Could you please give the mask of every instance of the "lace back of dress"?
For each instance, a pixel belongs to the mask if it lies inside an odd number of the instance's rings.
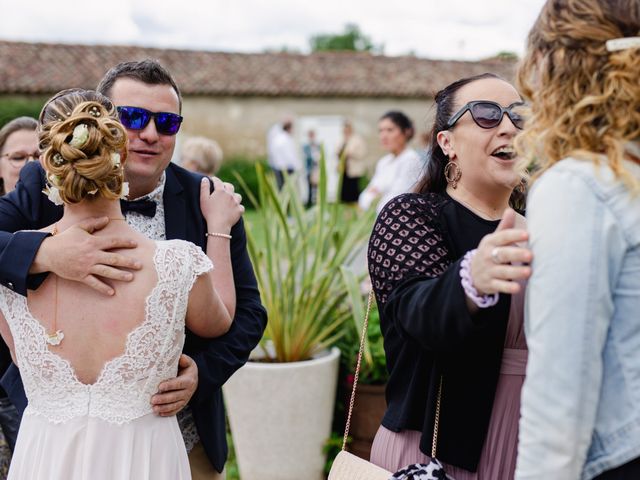
[[[158,243],[154,258],[158,281],[146,300],[144,321],[128,335],[124,353],[105,364],[100,375],[93,385],[85,385],[78,381],[69,362],[49,350],[44,339],[44,328],[30,313],[25,298],[3,287],[0,291],[0,306],[11,328],[17,358],[29,404],[25,414],[41,415],[54,422],[63,422],[75,417],[86,415],[97,417],[109,422],[121,424],[152,412],[150,398],[157,390],[159,383],[176,375],[178,362],[184,343],[184,322],[189,291],[199,270],[205,271],[211,266],[194,253],[194,245],[176,240]],[[116,307],[115,314],[122,314]]]

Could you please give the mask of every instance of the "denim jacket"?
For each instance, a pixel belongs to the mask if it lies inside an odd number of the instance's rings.
[[[522,396],[517,467],[515,478],[519,480],[586,480],[640,457],[640,195],[633,195],[605,164],[597,167],[594,162],[569,158],[558,163],[548,170],[533,187],[528,203],[527,217],[533,256],[533,273],[528,285],[525,324],[529,356]],[[640,179],[640,165],[626,161],[626,167],[636,179]]]

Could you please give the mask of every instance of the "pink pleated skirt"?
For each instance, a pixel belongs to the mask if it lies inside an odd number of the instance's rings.
[[[460,468],[445,464],[446,473],[456,480],[513,480],[516,464],[519,415],[520,409],[520,395],[525,376],[527,351],[523,349],[505,349],[487,436],[483,448],[477,472],[471,472]],[[374,440],[371,453],[371,462],[393,472],[413,463],[427,463],[430,458],[419,450],[421,432],[409,430],[393,432],[381,425]]]

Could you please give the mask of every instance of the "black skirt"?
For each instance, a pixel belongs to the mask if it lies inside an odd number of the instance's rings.
[[[341,194],[340,198],[342,202],[346,203],[350,203],[357,202],[360,194],[359,183],[361,177],[350,177],[345,175],[343,179]]]

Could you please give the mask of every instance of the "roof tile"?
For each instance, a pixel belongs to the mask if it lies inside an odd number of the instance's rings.
[[[94,88],[108,68],[122,61],[156,58],[171,71],[183,93],[187,95],[333,97],[382,97],[431,98],[437,90],[459,78],[489,71],[510,79],[514,78],[515,62],[495,59],[478,62],[431,60],[409,56],[392,57],[354,52],[327,52],[310,54],[272,53],[251,54],[151,48],[131,46],[79,45],[0,41],[0,93],[25,93],[38,94],[51,93],[70,87]]]

